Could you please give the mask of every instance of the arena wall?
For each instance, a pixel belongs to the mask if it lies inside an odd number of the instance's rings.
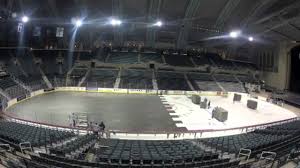
[[[283,42],[279,44],[278,49],[279,47],[278,53],[278,57],[277,61],[279,62],[275,63],[278,65],[278,71],[276,72],[269,72],[265,71],[261,72],[261,79],[264,80],[267,85],[270,86],[283,90],[284,89],[288,89],[289,85],[290,61],[289,54],[290,50],[293,45],[288,44],[290,43]]]

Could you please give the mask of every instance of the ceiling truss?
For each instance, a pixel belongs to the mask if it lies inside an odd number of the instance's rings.
[[[192,21],[193,21],[198,9],[199,9],[201,1],[199,0],[190,0],[186,8],[184,18],[181,25],[178,35],[176,45],[177,48],[184,48],[186,47],[189,33],[190,28],[191,30],[192,25]]]

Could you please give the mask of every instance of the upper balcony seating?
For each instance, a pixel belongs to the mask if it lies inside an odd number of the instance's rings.
[[[237,75],[237,77],[241,82],[246,83],[257,83],[257,81],[251,76],[253,75]]]
[[[190,59],[190,58],[185,55],[175,55],[171,54],[173,55],[164,55],[164,57],[166,61],[167,64],[174,66],[180,66],[189,67],[193,67],[193,65]]]
[[[15,62],[15,60],[17,59],[13,58],[11,59],[7,62],[6,63],[7,67],[6,65],[6,72],[15,76],[23,75],[23,73],[21,71],[21,67],[20,65],[16,65]]]
[[[0,50],[0,56],[1,54],[0,58],[0,62],[4,62],[5,63],[9,62],[9,61],[11,58],[9,50]]]
[[[119,88],[136,89],[153,89],[152,82],[152,71],[148,71],[132,70],[123,70],[121,75],[121,79],[120,83]]]
[[[198,73],[191,73],[187,75],[196,90],[211,91],[222,91],[221,89],[214,80],[210,74]]]
[[[234,70],[235,68],[235,67],[232,62],[228,60],[224,60],[217,54],[209,53],[208,55],[212,62],[214,62],[217,67],[228,70]]]
[[[156,78],[158,86],[159,89],[162,90],[190,90],[190,89],[185,79],[183,74],[179,73],[170,72],[162,71],[158,71],[160,72],[156,73]]]
[[[163,62],[161,55],[158,53],[141,53],[140,58],[141,60],[139,61],[144,62],[146,63],[149,62],[164,63]]]
[[[21,65],[24,71],[29,75],[35,76],[36,75],[40,75],[40,71],[39,73],[37,66],[34,61],[33,56],[31,55],[27,52],[25,52],[24,55],[21,55],[17,57],[17,58]],[[51,65],[53,65],[49,63],[49,67]]]
[[[217,81],[220,82],[238,82],[233,75],[229,74],[215,74],[214,76]]]
[[[254,64],[246,62],[237,61],[233,61],[233,62],[237,68],[238,69],[247,69],[256,70],[257,68]]]
[[[205,65],[211,65],[211,63],[208,57],[204,54],[202,55],[194,56],[192,57],[195,63],[195,64],[204,66]]]
[[[138,63],[138,53],[134,52],[111,52],[109,56],[108,57],[107,63],[126,64],[129,64]]]
[[[81,61],[90,61],[92,59],[92,55],[88,52],[83,52],[79,54],[81,55],[77,58]]]
[[[37,57],[41,58],[42,61],[40,66],[42,70],[43,70],[45,74],[52,74],[50,75],[57,73],[58,71],[58,65],[56,63],[56,55],[53,55],[49,53],[44,55],[42,54]]]
[[[18,145],[19,143],[26,142],[30,142],[33,147],[39,147],[43,146],[47,144],[56,143],[70,137],[74,136],[74,134],[70,132],[68,132],[53,130],[40,127],[31,126],[17,123],[13,122],[4,121],[0,121],[0,138],[4,140],[14,146]]]
[[[96,69],[92,70],[88,78],[87,83],[87,87],[109,88],[113,88],[114,86],[114,84],[118,75],[118,70],[114,69]]]

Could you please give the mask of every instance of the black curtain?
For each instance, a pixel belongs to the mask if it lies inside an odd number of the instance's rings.
[[[300,93],[300,46],[297,46],[291,50],[291,68],[290,85],[290,91],[298,93]]]

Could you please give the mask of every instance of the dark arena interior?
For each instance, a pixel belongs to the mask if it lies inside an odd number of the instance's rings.
[[[0,0],[0,168],[88,168],[92,167],[109,168],[252,168],[291,168],[300,167],[300,104],[300,0],[295,0]]]

